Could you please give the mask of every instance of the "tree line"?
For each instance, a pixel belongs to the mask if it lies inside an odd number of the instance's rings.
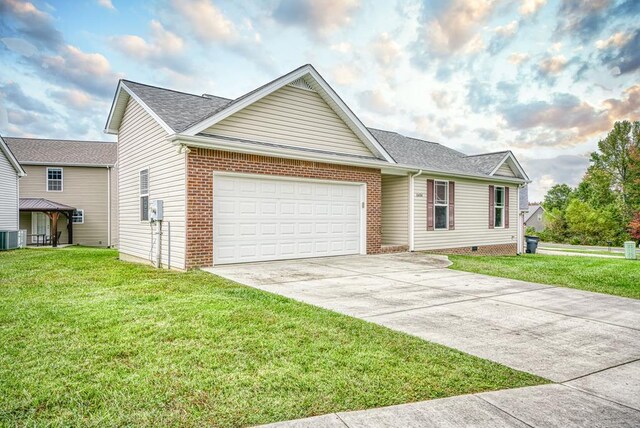
[[[591,154],[590,165],[576,189],[564,184],[554,185],[547,193],[542,204],[545,210],[545,230],[538,234],[543,241],[588,245],[606,245],[610,242],[617,247],[630,238],[640,242],[640,122],[621,121],[615,123],[613,128],[604,139],[599,141],[597,150]]]

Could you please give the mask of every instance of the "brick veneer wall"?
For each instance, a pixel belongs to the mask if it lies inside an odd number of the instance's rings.
[[[367,254],[376,254],[381,252],[381,170],[307,161],[279,158],[198,148],[192,150],[187,156],[187,209],[186,268],[213,266],[213,191],[213,172],[218,171],[332,180],[360,182],[366,183],[367,191]]]
[[[472,251],[472,247],[449,248],[433,250],[421,251],[422,252],[434,254],[449,254],[472,255],[517,255],[517,243],[510,243],[508,244],[502,244],[478,246],[477,251]]]

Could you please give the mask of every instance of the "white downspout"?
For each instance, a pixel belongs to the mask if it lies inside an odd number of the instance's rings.
[[[107,246],[110,248],[112,244],[111,227],[112,218],[111,205],[111,167],[106,167],[108,179],[107,180],[108,184],[107,199],[107,206],[108,220],[107,224],[108,230],[108,239]]]
[[[522,254],[523,250],[524,233],[523,228],[524,230],[524,219],[522,211],[520,205],[520,190],[525,185],[521,184],[517,188],[517,202],[518,212],[517,223],[518,227],[517,234],[517,254]]]
[[[409,251],[413,252],[415,247],[414,239],[415,239],[415,188],[414,178],[422,174],[424,170],[419,170],[417,173],[409,176],[409,234]]]

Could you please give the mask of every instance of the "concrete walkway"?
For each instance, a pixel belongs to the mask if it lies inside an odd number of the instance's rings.
[[[282,426],[518,426],[640,426],[640,301],[577,290],[449,270],[447,257],[408,253],[392,255],[340,257],[224,266],[208,269],[213,273],[251,286],[392,328],[521,370],[542,376],[561,384],[501,391],[328,416]],[[405,413],[409,419],[399,419]],[[470,409],[465,417],[464,407]]]

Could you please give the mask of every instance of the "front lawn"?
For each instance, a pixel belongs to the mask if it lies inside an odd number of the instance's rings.
[[[561,286],[633,298],[640,298],[640,262],[636,260],[556,255],[528,254],[519,256],[448,256],[453,263],[452,269],[528,281]]]
[[[56,250],[32,249],[0,253],[0,426],[46,425],[51,426],[245,426],[340,411],[375,407],[461,394],[544,383],[540,378],[381,327],[230,282],[201,271],[180,273],[117,261],[117,251],[71,247]]]

